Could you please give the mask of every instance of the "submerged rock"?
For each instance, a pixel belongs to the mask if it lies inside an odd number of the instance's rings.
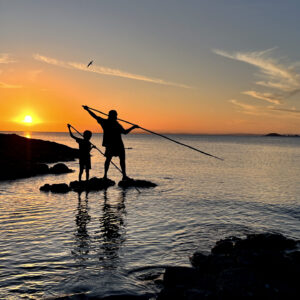
[[[114,185],[115,185],[115,182],[114,181],[107,178],[100,178],[94,177],[87,181],[74,181],[70,183],[70,188],[75,191],[81,191],[85,190],[92,191],[102,190]]]
[[[256,299],[260,298],[269,299],[296,299],[300,292],[300,288],[298,280],[300,273],[300,252],[299,250],[300,242],[287,238],[280,234],[252,234],[243,239],[232,237],[219,241],[212,249],[209,255],[197,252],[191,257],[192,268],[186,267],[174,267],[166,269],[163,282],[164,287],[158,296],[157,300],[172,299],[238,299],[251,298]]]
[[[158,185],[149,181],[143,180],[127,179],[129,180],[121,180],[118,184],[118,186],[123,188],[136,187],[147,188],[151,187],[155,187]]]
[[[49,170],[50,173],[55,174],[62,174],[74,172],[74,170],[68,168],[65,164],[61,163],[57,163],[59,164],[55,164],[53,167],[52,166]]]
[[[59,183],[61,184],[46,184],[41,187],[40,186],[40,190],[45,192],[60,193],[66,193],[70,191],[71,190],[69,186],[68,185],[64,183]]]

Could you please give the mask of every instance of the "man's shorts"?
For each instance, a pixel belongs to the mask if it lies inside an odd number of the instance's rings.
[[[114,147],[108,146],[107,145],[106,150],[104,155],[107,157],[112,157],[114,156],[123,157],[121,156],[125,157],[125,151],[124,147]]]

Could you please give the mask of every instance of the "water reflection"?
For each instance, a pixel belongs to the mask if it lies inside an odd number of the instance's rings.
[[[73,253],[78,260],[84,261],[88,259],[88,256],[90,249],[91,238],[90,237],[87,228],[88,223],[91,221],[91,218],[88,212],[89,212],[88,201],[88,192],[85,192],[85,197],[83,201],[81,198],[82,192],[78,193],[78,202],[77,211],[75,219],[76,224],[75,241],[76,241],[75,246]]]
[[[23,133],[24,138],[25,137],[30,139],[32,136],[31,132],[27,132],[29,131]]]
[[[120,196],[116,203],[113,203],[113,199],[109,199],[107,196],[107,191],[104,191],[103,215],[99,219],[100,223],[101,239],[99,257],[99,259],[102,263],[103,268],[108,269],[115,269],[119,266],[120,262],[120,249],[122,245],[126,239],[126,224],[124,220],[124,216],[126,215],[126,208],[125,206],[126,192],[122,190]]]

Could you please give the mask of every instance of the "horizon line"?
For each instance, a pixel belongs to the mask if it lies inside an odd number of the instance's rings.
[[[277,134],[284,135],[300,135],[300,133],[280,133],[276,132],[256,133],[200,133],[180,132],[156,132],[160,134],[175,135],[200,135],[207,136],[211,135],[224,136],[262,136],[275,133]],[[0,133],[70,133],[67,131],[44,131],[24,130],[0,130]],[[151,135],[151,133],[145,132],[132,132],[134,133],[130,133],[130,135]],[[92,131],[93,134],[103,134],[103,132]]]

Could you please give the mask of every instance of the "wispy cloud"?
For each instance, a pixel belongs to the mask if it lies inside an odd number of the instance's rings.
[[[300,75],[296,69],[299,65],[299,62],[293,63],[283,63],[282,60],[276,59],[270,56],[277,47],[262,51],[240,52],[229,53],[218,49],[214,49],[213,52],[221,56],[246,63],[255,67],[260,71],[257,75],[261,78],[254,83],[261,88],[259,90],[253,90],[243,91],[242,94],[277,105],[281,105],[289,98],[299,93],[300,91]],[[271,111],[280,111],[280,109],[274,109]],[[265,109],[270,111],[269,107]]]
[[[16,62],[12,57],[10,54],[6,53],[0,53],[0,64],[5,64],[12,63]]]
[[[230,101],[229,99],[229,102],[248,111],[252,111],[256,110],[256,107],[252,105],[247,104],[240,102],[239,101],[235,99],[231,99]]]
[[[0,88],[9,89],[15,89],[22,88],[22,86],[20,85],[16,85],[8,84],[4,82],[0,82]]]
[[[271,108],[271,110],[276,111],[285,112],[295,114],[300,114],[300,110],[285,108]]]
[[[75,69],[87,72],[90,72],[98,74],[105,75],[120,77],[130,79],[148,82],[152,83],[157,84],[172,86],[189,89],[193,87],[184,84],[176,83],[168,81],[162,79],[147,77],[147,76],[130,73],[117,69],[108,68],[103,66],[99,66],[94,64],[89,68],[86,67],[86,65],[78,62],[71,62],[61,61],[54,58],[47,57],[39,54],[33,55],[34,59],[50,64],[65,68],[71,69]]]
[[[272,93],[262,93],[255,91],[244,91],[243,94],[248,95],[254,98],[269,102],[277,105],[281,103],[281,101],[275,97],[274,96]]]
[[[270,57],[270,54],[276,47],[262,51],[242,52],[238,52],[231,54],[221,50],[214,49],[213,52],[219,55],[235,60],[244,62],[254,66],[258,68],[263,76],[267,79],[270,79],[267,81],[259,81],[260,85],[270,86],[275,88],[279,88],[292,89],[299,85],[299,75],[295,71],[295,65],[285,66],[275,59]]]

